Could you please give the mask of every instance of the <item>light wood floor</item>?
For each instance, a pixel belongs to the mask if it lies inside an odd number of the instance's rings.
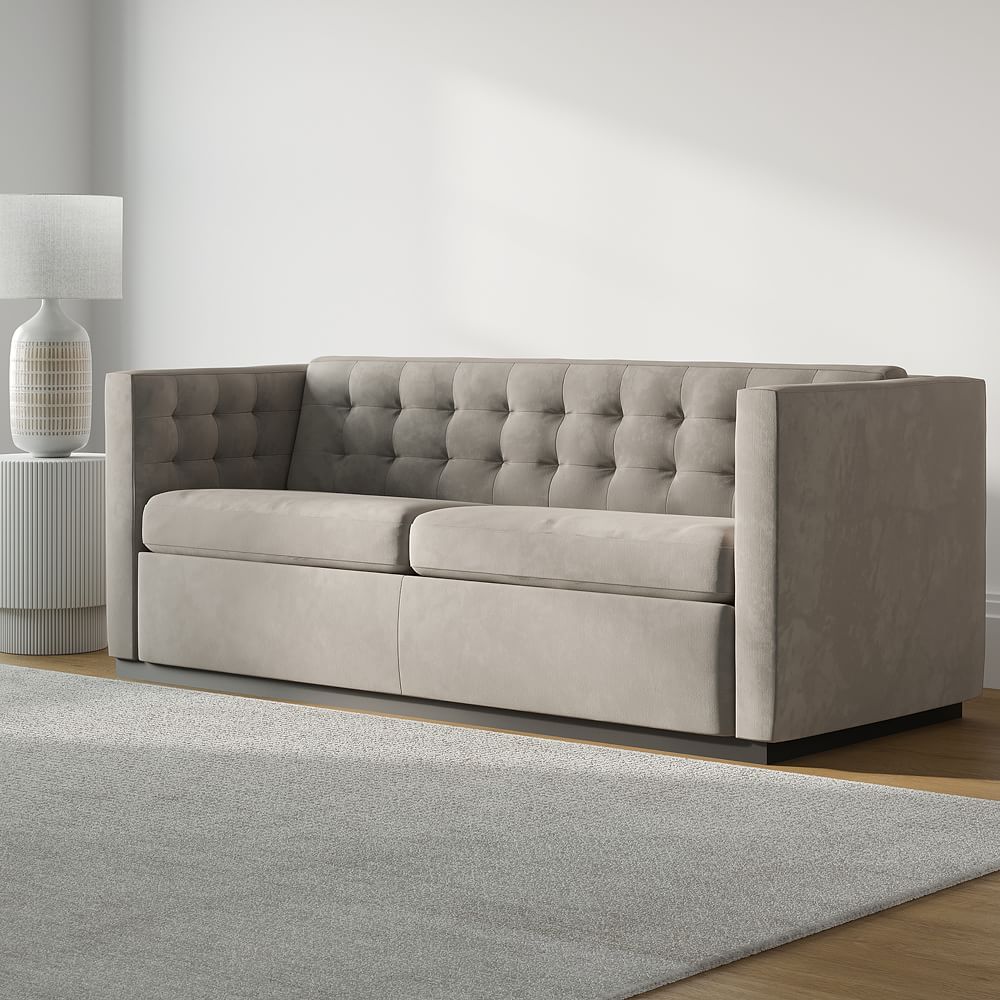
[[[781,1000],[785,998],[816,998],[820,1000],[946,1000],[997,1000],[1000,996],[1000,872],[711,971],[645,995],[646,1000]],[[1000,800],[1000,691],[989,691],[966,706],[965,718],[813,756],[773,768]],[[3,654],[2,662],[97,676],[114,676],[114,661],[103,652],[61,657],[21,657]]]

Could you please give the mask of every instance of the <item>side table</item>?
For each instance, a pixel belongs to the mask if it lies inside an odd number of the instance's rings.
[[[91,651],[106,646],[105,547],[105,455],[82,453],[65,458],[40,458],[20,453],[0,455],[0,653],[35,654],[59,654]]]

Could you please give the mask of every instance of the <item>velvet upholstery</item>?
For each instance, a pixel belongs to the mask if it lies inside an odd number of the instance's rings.
[[[909,378],[884,382],[748,389],[740,394],[737,419],[736,614],[737,736],[764,741],[787,740],[913,713],[975,697],[982,689],[984,657],[985,529],[985,385],[980,380],[955,378]]]
[[[985,524],[984,384],[966,378],[907,378],[900,368],[834,368],[623,362],[346,358],[278,368],[112,374],[107,381],[109,651],[119,657],[350,687],[771,742],[794,739],[952,704],[979,693],[983,668]],[[145,552],[139,527],[148,501],[151,544],[171,552]],[[345,524],[303,523],[307,507]],[[679,561],[680,538],[693,531],[699,543]],[[405,575],[407,555],[422,572],[474,579]],[[293,506],[301,516],[289,530],[276,520]],[[346,528],[348,507],[364,526]],[[489,519],[506,527],[489,535],[483,525]],[[220,559],[179,553],[208,549]]]
[[[732,735],[734,722],[733,607],[719,604],[406,576],[402,580],[398,632],[401,693],[417,697],[713,735]]]
[[[140,556],[140,658],[149,662],[530,711],[719,735],[732,734],[734,696],[732,606],[507,586],[305,566],[145,553]],[[544,670],[538,668],[540,651],[544,651]]]
[[[483,505],[430,511],[416,518],[410,533],[410,562],[419,575],[666,598],[732,603],[734,592],[734,521],[726,518],[546,508]]]
[[[582,508],[731,517],[733,512],[736,394],[748,385],[896,377],[904,372],[894,368],[814,368],[637,362],[531,361],[327,358],[310,363],[288,483],[290,489],[413,496],[499,504]]]
[[[146,553],[139,556],[140,592],[139,657],[148,662],[399,694],[396,624],[402,575],[355,571],[306,566]]]
[[[128,660],[137,656],[137,554],[142,551],[141,518],[148,498],[169,490],[223,488],[316,490],[496,503],[732,516],[734,480],[736,393],[745,386],[898,377],[903,370],[891,367],[806,366],[449,359],[321,358],[307,366],[117,372],[106,376],[109,651]]]
[[[271,367],[166,371],[134,371],[110,373],[106,379],[106,488],[108,618],[108,642],[111,655],[132,659],[137,656],[137,554],[142,550],[141,519],[148,498],[170,490],[200,488],[285,488],[299,418],[305,377],[305,365]]]
[[[379,572],[409,572],[409,537],[412,521],[421,513],[455,505],[447,501],[280,490],[174,490],[150,498],[143,513],[143,543],[152,552],[368,570]]]

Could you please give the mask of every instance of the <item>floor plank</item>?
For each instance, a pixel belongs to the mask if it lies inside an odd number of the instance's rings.
[[[789,944],[645,994],[644,1000],[775,1000],[786,997],[820,1000],[950,1000],[997,1000],[1000,996],[1000,877],[997,873]],[[1000,691],[990,690],[965,706],[965,718],[795,760],[770,768],[1000,800]],[[114,660],[105,651],[58,657],[0,656],[5,663],[103,677],[114,677]]]

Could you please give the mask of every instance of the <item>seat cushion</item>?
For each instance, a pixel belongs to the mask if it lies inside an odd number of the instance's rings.
[[[419,575],[731,604],[734,597],[734,520],[730,518],[532,507],[476,506],[431,511],[418,516],[410,531],[410,562]]]
[[[394,497],[277,490],[208,489],[174,491],[156,495],[149,500],[143,514],[143,543],[152,552],[402,573],[409,572],[408,535],[413,519],[422,513],[459,504],[443,501]]]

